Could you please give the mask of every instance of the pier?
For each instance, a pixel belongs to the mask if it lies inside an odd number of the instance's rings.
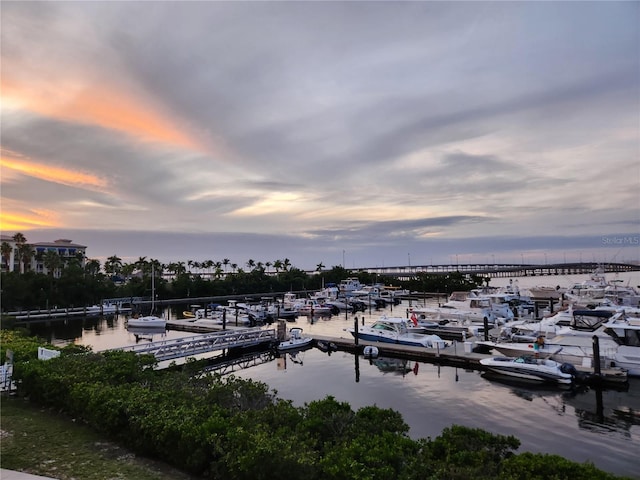
[[[248,329],[236,329],[165,340],[110,349],[110,351],[120,351],[133,352],[137,354],[149,354],[154,355],[158,362],[190,357],[215,351],[243,347],[250,347],[262,344],[273,344],[276,340],[276,329],[246,328]]]

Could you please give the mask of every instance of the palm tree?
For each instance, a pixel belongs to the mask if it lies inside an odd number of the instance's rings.
[[[11,258],[11,254],[13,250],[13,247],[7,242],[5,241],[4,240],[0,246],[0,254],[2,258],[3,264],[6,268],[6,271],[11,271],[9,264]]]
[[[255,261],[253,259],[249,259],[246,264],[249,269],[252,270],[255,266]]]
[[[148,267],[148,262],[146,258],[146,256],[141,256],[134,264],[137,269],[141,271],[143,275],[146,270],[147,265]]]
[[[25,243],[20,245],[18,249],[18,254],[21,261],[21,266],[20,273],[24,273],[27,269],[27,266],[30,266],[32,260],[35,255],[35,251],[31,245]]]
[[[275,260],[273,264],[274,268],[276,271],[276,273],[279,273],[280,269],[284,268],[283,267],[283,264],[281,260],[277,259],[279,260]]]
[[[115,255],[114,255],[107,258],[104,265],[104,270],[106,274],[110,276],[117,275],[121,274],[123,264],[121,258]]]
[[[85,272],[93,277],[94,277],[99,273],[101,268],[101,264],[99,260],[95,259],[89,259],[85,265]]]
[[[12,238],[13,240],[16,244],[16,246],[19,246],[26,243],[26,238],[22,233],[18,232],[19,233],[14,234]]]
[[[44,255],[43,262],[49,276],[56,277],[63,263],[61,257],[56,251],[52,251],[48,250]]]
[[[316,270],[317,272],[321,272],[322,270],[325,266],[321,261],[320,263],[316,265]]]
[[[266,264],[265,265],[267,273],[269,273],[269,269],[273,264],[272,262],[268,261],[264,263]]]
[[[222,263],[224,266],[224,270],[226,274],[227,267],[230,263],[230,260],[228,258],[224,258],[226,259],[223,259]]]
[[[285,271],[289,270],[289,269],[291,265],[290,260],[287,258],[286,257],[283,261],[283,266],[285,270]]]
[[[207,272],[210,276],[211,272],[211,268],[217,263],[210,259],[205,262],[206,264]]]
[[[21,253],[22,248],[26,243],[26,237],[22,233],[18,232],[12,236],[12,238],[16,245],[16,253],[18,257],[19,263],[19,270],[21,274],[24,273],[23,255]]]
[[[233,272],[235,272],[238,267],[239,266],[235,263],[232,263],[231,266]]]

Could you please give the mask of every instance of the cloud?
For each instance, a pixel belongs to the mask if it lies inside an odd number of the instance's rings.
[[[550,237],[574,239],[636,229],[639,186],[640,36],[636,21],[640,7],[634,2],[561,3],[315,2],[10,2],[2,7],[2,217],[26,229],[40,224],[78,231],[148,231],[152,242],[170,232],[198,235],[235,235],[236,245],[254,242],[257,253],[269,245],[313,258],[316,252],[332,252],[340,263],[343,249],[372,259],[377,248],[386,259],[432,248],[448,248],[439,239],[488,239]]]

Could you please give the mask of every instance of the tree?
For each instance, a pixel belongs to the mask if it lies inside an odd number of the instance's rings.
[[[249,269],[252,270],[255,266],[255,261],[253,259],[249,259],[246,264]]]
[[[279,259],[274,261],[273,266],[276,271],[278,274],[283,267],[283,264],[281,260],[280,261]]]
[[[24,273],[30,265],[32,260],[35,255],[35,251],[32,245],[24,243],[19,246],[18,250],[18,254],[21,261],[21,266],[20,273]]]
[[[85,271],[90,275],[93,277],[97,276],[100,271],[101,267],[101,264],[99,260],[95,259],[91,259],[86,263],[85,267]]]
[[[26,237],[22,233],[18,232],[12,236],[12,238],[16,245],[16,255],[18,256],[19,264],[19,269],[20,273],[24,273],[24,267],[22,255],[21,250],[26,243]]]
[[[11,271],[11,269],[9,263],[13,249],[13,248],[8,242],[4,241],[3,241],[0,247],[0,254],[2,258],[3,264],[6,268],[6,271]]]
[[[325,265],[321,262],[316,265],[316,270],[317,272],[321,272],[324,269]]]
[[[56,251],[49,250],[44,254],[43,263],[47,270],[47,274],[52,277],[55,277],[59,275],[59,271],[63,264],[62,260],[60,256]]]
[[[224,270],[226,274],[227,267],[230,263],[230,260],[228,258],[224,258],[222,262],[223,266],[224,264]]]
[[[119,275],[121,273],[123,264],[121,258],[115,255],[108,257],[104,264],[104,269],[106,274],[111,276],[115,275]]]

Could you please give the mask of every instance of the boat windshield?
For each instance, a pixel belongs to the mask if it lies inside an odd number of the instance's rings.
[[[640,328],[620,328],[610,327],[605,330],[613,339],[618,345],[640,347]]]

